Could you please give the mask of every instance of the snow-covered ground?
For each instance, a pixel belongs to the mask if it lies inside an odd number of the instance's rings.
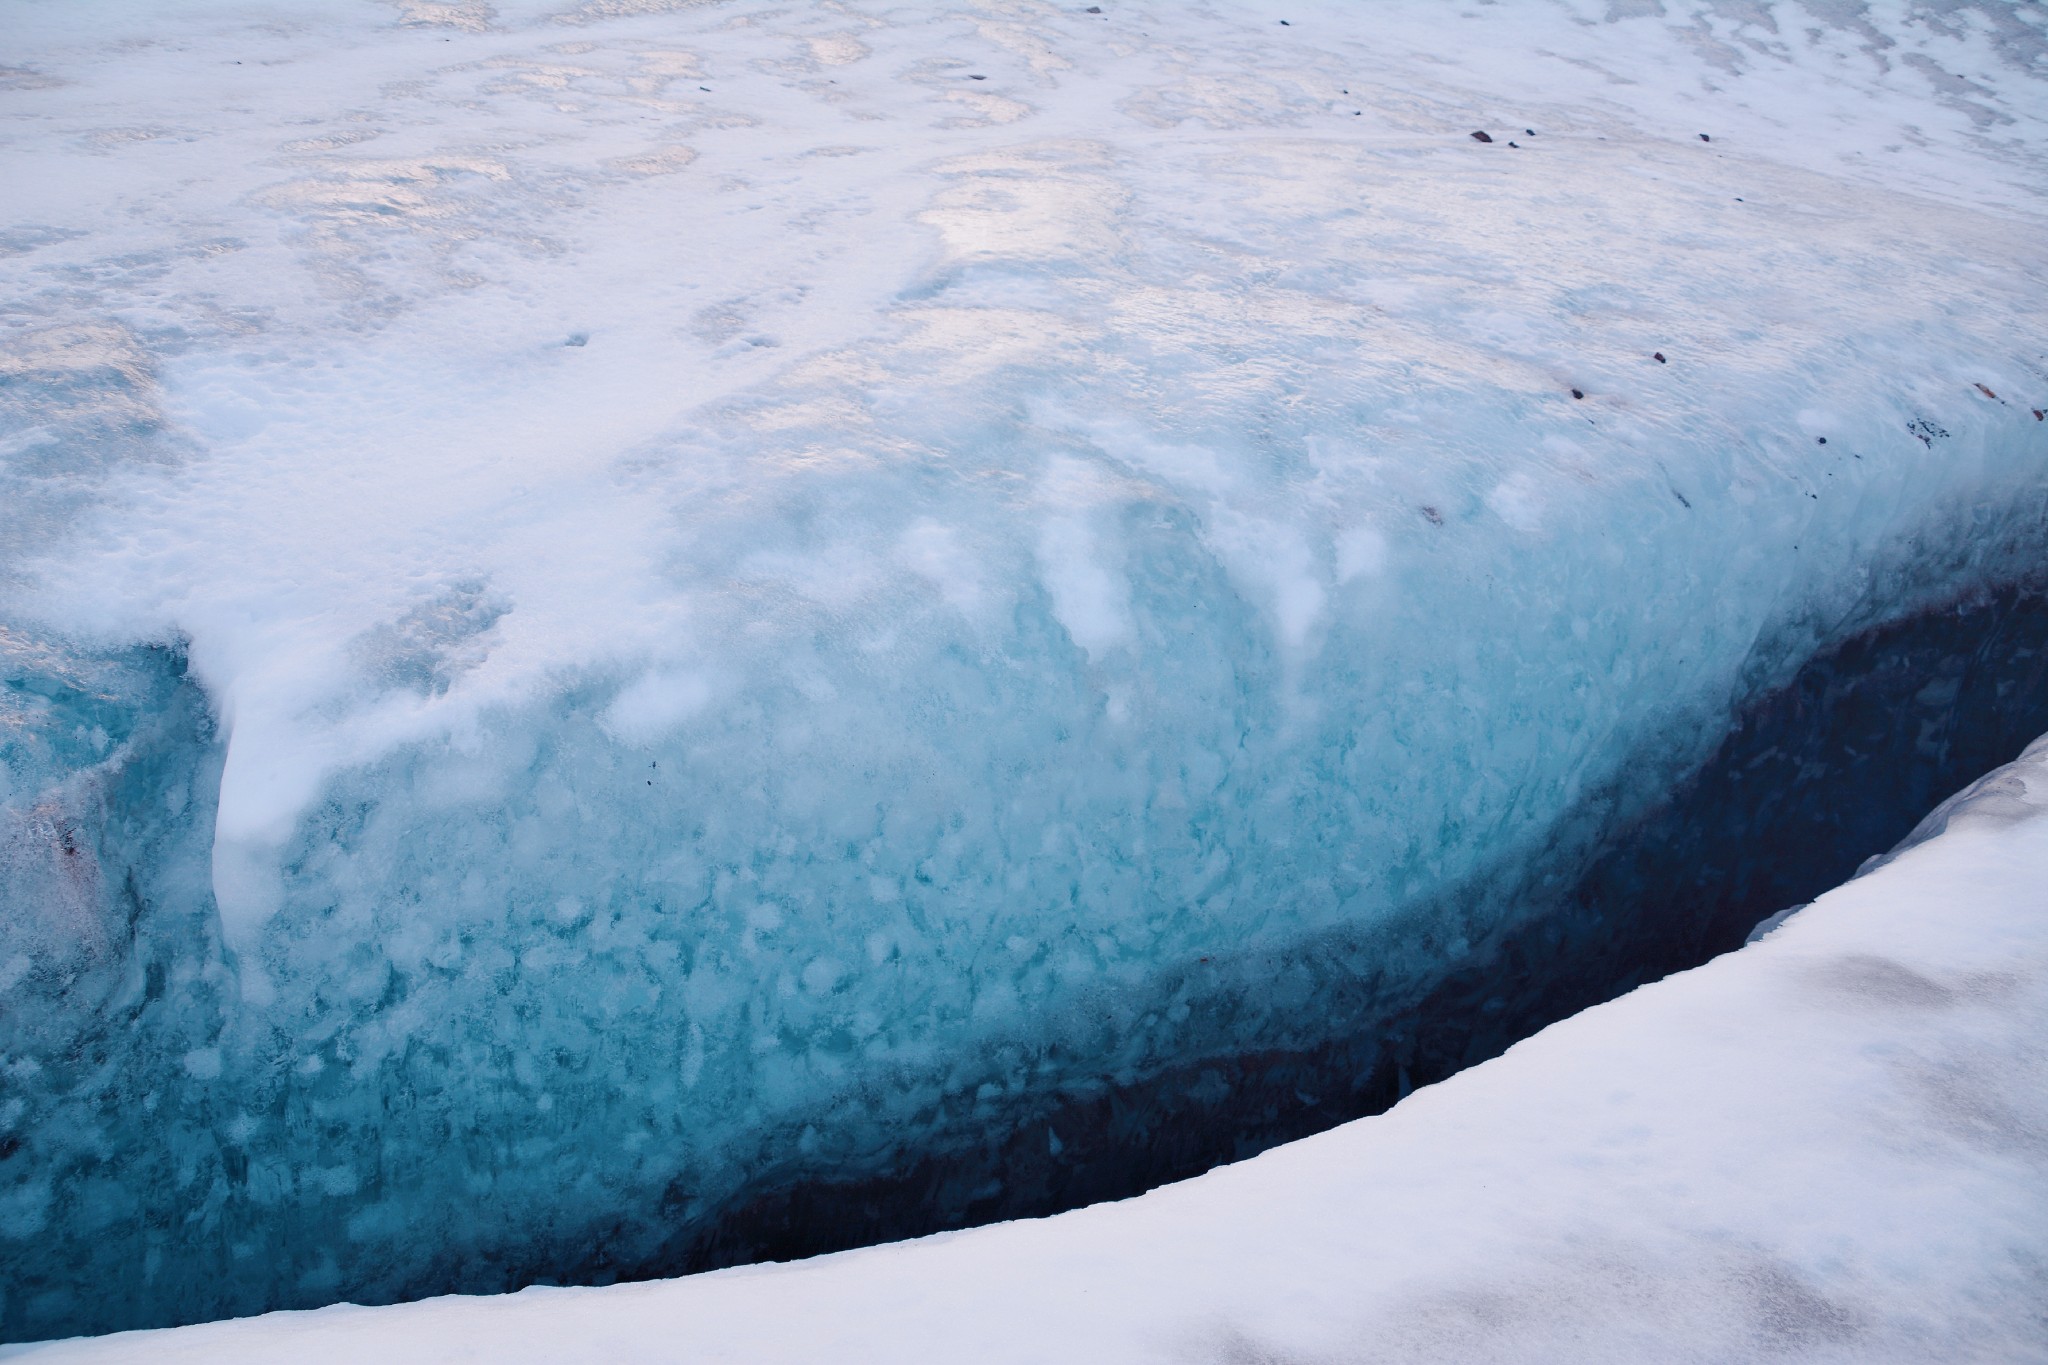
[[[1399,1361],[2038,1361],[2048,1353],[2048,843],[2048,738],[1931,817],[1914,848],[1815,902],[1757,944],[1578,1015],[1387,1112],[1123,1203],[815,1259],[656,1283],[314,1311],[0,1352],[33,1364],[412,1361],[575,1362],[1209,1362],[1232,1365]]]
[[[0,1334],[19,1336],[645,1268],[764,1188],[872,1175],[1025,1123],[1075,1087],[1133,1085],[1176,1065],[1322,1042],[1329,972],[1374,976],[1394,1012],[1531,907],[1462,893],[1516,867],[1570,874],[1586,838],[1704,760],[1736,706],[1859,629],[2038,569],[2048,447],[2048,10],[2036,3],[1822,0],[1488,4],[981,4],[0,0],[0,1062]],[[1842,1326],[1732,1242],[1719,1279]],[[1240,1189],[1363,1140],[1350,1132],[1197,1188]],[[1247,1341],[1339,1328],[1273,1292]],[[1666,1010],[1765,968],[1720,968],[1665,989]],[[1888,1273],[1800,1245],[1796,1276]],[[1402,1134],[1459,1098],[1432,1097],[1371,1132]]]

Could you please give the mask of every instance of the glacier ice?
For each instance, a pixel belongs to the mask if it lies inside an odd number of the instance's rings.
[[[0,1334],[38,1336],[331,1302],[653,1273],[757,1252],[827,1184],[855,1191],[831,1218],[906,1230],[860,1199],[908,1199],[934,1224],[1074,1197],[1004,1182],[1142,1146],[1157,1177],[1218,1153],[1129,1098],[1204,1114],[1256,1141],[1403,1072],[1361,1077],[1424,1001],[1469,993],[1463,1020],[1548,1006],[1502,996],[1500,954],[1565,933],[1621,944],[1657,871],[1599,859],[1602,839],[1656,818],[1745,717],[1767,764],[1807,693],[1884,671],[1883,640],[1930,680],[1866,693],[1952,726],[1966,675],[2008,710],[1955,754],[1930,730],[1910,820],[2034,719],[2030,644],[1966,669],[1946,612],[2034,639],[2043,501],[2039,23],[2020,5],[1796,33],[1722,12],[1601,25],[1597,41],[1685,83],[1621,98],[1568,63],[1504,73],[1423,7],[1277,26],[1262,8],[1109,21],[1047,8],[782,13],[747,3],[712,8],[413,4],[388,9],[111,7],[91,20],[15,5],[26,63],[0,95],[38,122],[8,149],[42,186],[0,265],[20,301],[0,339],[0,620],[7,672],[0,889]],[[1530,50],[1587,51],[1568,5],[1471,20]],[[1467,138],[1477,105],[1539,126],[1512,147]],[[1564,917],[1572,889],[1604,885],[1603,920]],[[1976,65],[1962,90],[1904,59]]]
[[[93,1365],[142,1357],[210,1362],[488,1359],[561,1365],[688,1361],[1127,1362],[1268,1359],[1586,1361],[2035,1359],[2041,1340],[2039,1266],[2048,1228],[2048,1169],[2039,1135],[2048,1125],[2048,922],[2039,913],[2039,882],[2048,862],[2048,736],[1953,800],[1871,873],[1828,891],[1766,942],[1592,1008],[1380,1114],[1143,1195],[1066,1213],[803,1261],[644,1285],[559,1289],[264,1317],[30,1347],[37,1365]]]

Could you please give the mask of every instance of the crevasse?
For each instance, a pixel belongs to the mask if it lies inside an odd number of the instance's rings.
[[[84,657],[11,635],[8,680],[14,709],[8,837],[9,1102],[16,1131],[9,1228],[43,1250],[8,1304],[38,1334],[302,1304],[644,1274],[1109,1195],[1334,1119],[1513,1038],[1514,1021],[1641,976],[1625,945],[1708,930],[1659,920],[1664,884],[1626,869],[1590,908],[1535,889],[1582,880],[1598,849],[1711,755],[1736,704],[1771,695],[1829,643],[1920,609],[1917,648],[1898,649],[1914,693],[1942,691],[1938,663],[2029,599],[1969,600],[2037,551],[2038,500],[1999,485],[2000,459],[2034,455],[2012,424],[1922,447],[1905,434],[1838,432],[1829,445],[1902,481],[1967,470],[1975,506],[1864,527],[1854,517],[1899,505],[1871,477],[1826,532],[1809,510],[1794,533],[1824,544],[1865,534],[1891,555],[1882,572],[1811,582],[1790,550],[1734,576],[1690,519],[1754,526],[1750,510],[1704,490],[1680,504],[1660,475],[1577,509],[1570,542],[1516,562],[1485,510],[1400,508],[1375,580],[1328,610],[1313,649],[1287,644],[1212,545],[1205,512],[1133,462],[1070,438],[1060,455],[1105,490],[1081,513],[1121,635],[1090,652],[1063,623],[1075,605],[1031,579],[1044,519],[1016,512],[1015,572],[1003,610],[968,619],[915,567],[836,607],[744,590],[709,668],[573,680],[545,699],[485,715],[462,741],[416,744],[332,780],[273,855],[278,904],[257,924],[216,915],[209,850],[226,741],[176,648]],[[495,623],[459,588],[368,655],[414,689]],[[1592,940],[1565,981],[1497,971],[1518,933]],[[2020,661],[1993,658],[1991,747],[2040,719]],[[1947,752],[1888,814],[1908,824],[1956,773]],[[1772,831],[1768,808],[1700,847],[1724,861]],[[1955,689],[1922,700],[1934,725],[1953,724]],[[121,1301],[61,1297],[109,1281],[128,1286]],[[1798,765],[1771,777],[1797,803]]]
[[[923,149],[877,180],[887,265],[853,283],[808,257],[779,305],[755,293],[692,311],[637,277],[596,290],[587,331],[555,326],[596,249],[533,252],[490,288],[493,251],[550,232],[646,231],[629,258],[693,279],[711,266],[661,254],[681,208],[751,232],[706,179],[659,193],[617,156],[568,191],[549,166],[454,148],[420,161],[293,143],[280,182],[235,202],[251,237],[276,214],[337,299],[205,334],[188,296],[107,296],[8,332],[4,789],[0,789],[1,1331],[26,1338],[320,1304],[666,1273],[1123,1194],[1381,1104],[1555,1016],[1718,948],[1901,835],[1934,800],[2040,731],[2043,338],[2032,223],[1640,133],[1585,111],[1526,148],[1474,144],[1455,100],[1427,84],[1378,93],[1370,138],[1321,130],[1328,54],[1267,105],[1168,65],[1058,77],[1121,102],[1041,100],[1043,123],[946,96]],[[563,76],[538,35],[484,28],[517,53],[418,77],[483,85],[436,108],[509,110]],[[749,135],[784,169],[865,154],[779,128]],[[785,344],[762,318],[835,299],[817,345]],[[1201,63],[1269,49],[1214,17]],[[642,61],[651,18],[576,59]],[[870,190],[788,206],[790,240]],[[676,355],[703,370],[650,408]],[[580,194],[617,210],[604,228],[575,217]]]

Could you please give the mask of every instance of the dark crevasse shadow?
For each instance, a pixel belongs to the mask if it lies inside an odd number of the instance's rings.
[[[1534,868],[1503,869],[1370,935],[1338,935],[1216,971],[1216,985],[1198,989],[1193,1034],[1286,1038],[1280,1046],[1236,1054],[1208,1052],[1161,1075],[1107,1078],[1023,1103],[1000,1130],[958,1131],[942,1153],[909,1158],[889,1177],[841,1183],[792,1171],[782,1187],[693,1221],[642,1274],[670,1274],[759,1260],[788,1259],[950,1228],[1044,1214],[1131,1195],[1391,1107],[1413,1088],[1443,1079],[1578,1011],[1741,946],[1758,921],[1850,879],[1864,860],[1893,846],[1938,802],[2048,731],[2048,595],[2036,586],[2005,586],[1863,632],[1810,659],[1788,683],[1745,704],[1706,765],[1666,794],[1600,793],[1561,825],[1551,855]],[[1405,931],[1441,951],[1446,969],[1419,998],[1384,970],[1379,945]],[[1509,925],[1456,951],[1457,926]],[[1288,1006],[1260,1009],[1262,989],[1291,997]],[[1288,983],[1314,983],[1305,1000]]]
[[[170,1126],[249,1207],[232,1222],[146,1180],[118,1154],[77,1159],[58,1174],[70,1193],[64,1239],[96,1238],[108,1256],[86,1294],[78,1269],[40,1259],[0,1295],[7,1336],[17,1339],[194,1321],[279,1308],[659,1277],[751,1261],[785,1259],[1121,1198],[1388,1107],[1409,1091],[1491,1057],[1557,1019],[1738,946],[1758,920],[1838,884],[1905,835],[1939,801],[2048,730],[2048,590],[2015,586],[1981,592],[1851,635],[1751,693],[1704,766],[1674,785],[1667,754],[1687,747],[1645,738],[1640,761],[1554,824],[1546,847],[1368,927],[1327,933],[1282,949],[1160,965],[1143,991],[1158,1004],[1143,1026],[1173,1031],[1172,1065],[1142,1074],[1099,1072],[1098,1021],[1048,1017],[1028,1047],[1029,1074],[1059,1079],[1001,1097],[926,1086],[923,1105],[904,1108],[912,1086],[872,1075],[805,1121],[819,1133],[892,1131],[895,1149],[854,1164],[792,1139],[762,1148],[785,1155],[746,1169],[739,1196],[719,1198],[684,1181],[593,1194],[578,1217],[503,1221],[511,1232],[464,1242],[452,1228],[421,1261],[375,1284],[322,1270],[375,1188],[334,1196],[326,1223],[308,1219],[282,1194],[284,1177],[209,1134],[232,1130],[240,1111],[207,1095],[140,1121]],[[47,880],[49,969],[17,987],[0,1043],[42,1058],[46,1140],[62,1125],[128,1127],[169,1075],[203,1075],[236,998],[210,909],[206,850],[221,756],[204,700],[174,650],[140,650],[71,677],[41,654],[19,660],[28,738],[104,733],[105,761],[82,752],[30,860],[9,853],[11,877]],[[121,885],[75,886],[63,830],[92,841]],[[441,1100],[371,1078],[351,1083],[381,1097],[389,1124]],[[0,1148],[0,1175],[47,1178],[11,1140]],[[322,1110],[309,1105],[297,1155],[320,1152]],[[994,1054],[959,1058],[960,1075],[1016,1070]],[[150,1082],[143,1090],[112,1083],[124,1066]],[[284,1077],[256,1099],[282,1108]],[[476,1200],[519,1199],[511,1183]]]

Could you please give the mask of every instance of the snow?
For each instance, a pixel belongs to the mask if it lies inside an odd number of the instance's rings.
[[[581,1362],[1259,1361],[2038,1360],[2048,1354],[2039,1269],[2048,1250],[2048,927],[2038,891],[2048,867],[2048,737],[1940,813],[1894,860],[1822,897],[1761,943],[1584,1012],[1388,1111],[1123,1203],[814,1259],[652,1283],[308,1312],[0,1351],[38,1365],[100,1362],[454,1360]]]
[[[606,1265],[645,1264],[674,1226],[793,1172],[856,1175],[1005,1124],[1060,1086],[1310,1038],[1323,979],[1268,966],[1321,934],[1364,942],[1395,995],[1422,990],[1515,905],[1422,924],[1453,888],[1556,853],[1601,792],[1644,798],[1706,757],[1728,712],[1834,639],[2037,565],[2045,432],[2043,13],[2036,4],[1309,6],[539,3],[4,3],[8,217],[0,245],[0,642],[10,683],[0,821],[0,1128],[21,1144],[0,1185],[0,1319],[13,1336],[509,1282],[604,1235]]]

